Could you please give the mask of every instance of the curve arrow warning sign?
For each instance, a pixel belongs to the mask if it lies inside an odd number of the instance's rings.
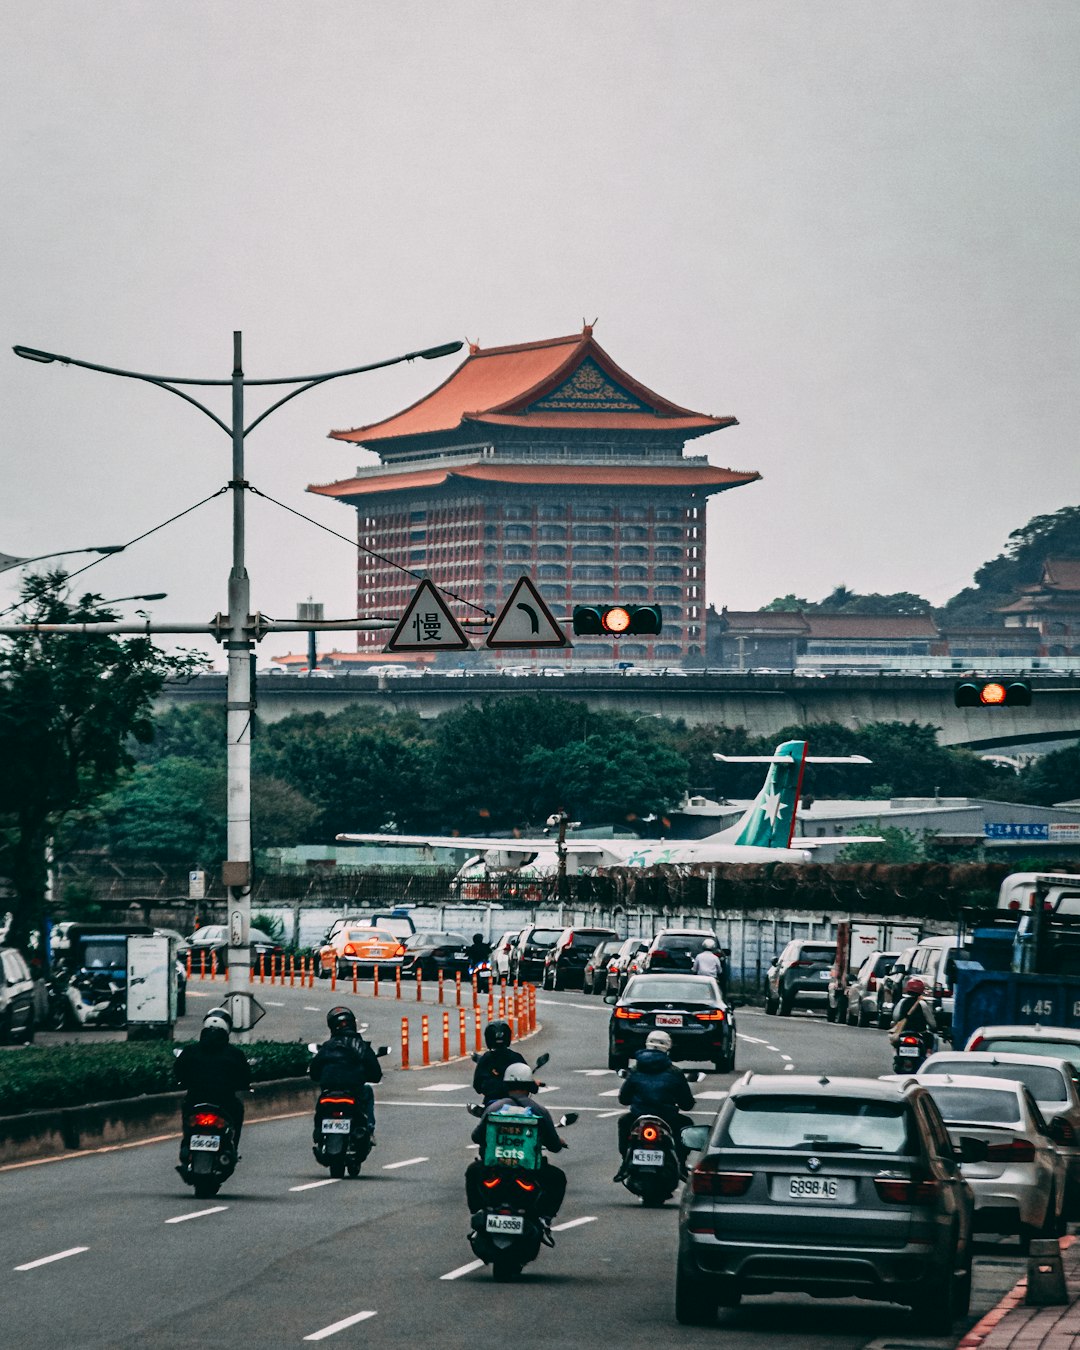
[[[569,647],[570,643],[529,577],[523,575],[517,582],[487,636],[485,646],[492,649]]]

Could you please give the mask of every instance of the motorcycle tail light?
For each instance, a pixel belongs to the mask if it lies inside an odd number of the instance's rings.
[[[325,1096],[320,1099],[320,1104],[325,1105],[329,1104],[340,1105],[347,1105],[351,1106],[355,1104],[355,1099],[344,1096]]]
[[[218,1114],[211,1112],[196,1112],[191,1119],[193,1125],[218,1129],[225,1127],[225,1120]]]
[[[515,1178],[516,1184],[524,1191],[530,1193],[537,1189],[535,1183],[529,1182],[519,1178]]]
[[[639,1019],[644,1015],[640,1011],[625,1007],[615,1006],[614,1013],[616,1019],[623,1020],[634,1020]]]
[[[491,1177],[493,1178],[484,1179],[482,1183],[485,1188],[492,1191],[500,1185],[500,1177]]]
[[[659,1131],[655,1126],[647,1125],[642,1130],[642,1135],[643,1139],[649,1142],[656,1142],[659,1138]]]
[[[877,1177],[874,1183],[880,1197],[885,1203],[919,1205],[925,1205],[933,1202],[940,1194],[940,1183],[934,1179],[927,1179],[917,1182],[910,1179],[889,1178]]]
[[[719,1170],[716,1159],[704,1159],[694,1169],[691,1175],[691,1189],[693,1194],[717,1197],[733,1198],[744,1195],[749,1188],[753,1178],[753,1172]]]

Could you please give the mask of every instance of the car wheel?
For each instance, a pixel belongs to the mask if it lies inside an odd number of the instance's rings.
[[[965,1270],[955,1279],[955,1315],[959,1318],[965,1317],[969,1314],[972,1295],[972,1262],[969,1254]]]
[[[766,1015],[776,1015],[778,1008],[778,1001],[768,994],[765,997],[764,1011]]]
[[[611,1070],[627,1069],[629,1062],[629,1055],[621,1054],[609,1047],[608,1058],[608,1068]]]
[[[860,1028],[865,1028],[869,1027],[872,1019],[871,1014],[865,1012],[860,1003],[856,1018],[856,1025]]]
[[[891,1023],[891,1015],[890,1011],[879,1005],[877,1020],[878,1028],[882,1030],[889,1030]]]
[[[955,1254],[944,1276],[935,1276],[924,1281],[916,1292],[911,1304],[915,1319],[923,1333],[932,1336],[948,1336],[958,1315],[957,1306],[959,1290],[954,1268]]]
[[[23,1044],[30,1045],[34,1042],[35,1034],[35,1023],[33,1013],[31,1013],[23,1032],[21,1039]]]
[[[830,1023],[834,1023],[838,1020],[840,1011],[838,1004],[828,1003],[826,1010],[826,1020]]]
[[[699,1326],[710,1326],[715,1324],[718,1304],[715,1284],[704,1281],[686,1272],[680,1262],[676,1274],[675,1309],[676,1320],[682,1325]]]
[[[792,1010],[794,1003],[794,997],[786,995],[780,998],[779,1007],[779,1015],[786,1017],[791,1015]]]
[[[735,1069],[736,1053],[734,1045],[726,1055],[714,1060],[714,1068],[717,1073],[732,1073]]]
[[[177,1017],[186,1015],[186,989],[178,992],[177,1003]]]

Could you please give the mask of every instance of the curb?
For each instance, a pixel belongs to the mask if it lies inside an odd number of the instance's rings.
[[[957,1344],[954,1350],[976,1350],[1005,1317],[1025,1301],[1027,1287],[1027,1277],[1023,1276],[1009,1292],[973,1326]],[[1072,1245],[1078,1240],[1074,1234],[1060,1239],[1059,1245],[1062,1252]]]

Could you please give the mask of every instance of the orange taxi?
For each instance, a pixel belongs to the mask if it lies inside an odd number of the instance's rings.
[[[355,968],[359,972],[373,969],[377,965],[380,969],[400,967],[405,953],[405,948],[397,937],[387,931],[367,926],[347,926],[340,929],[319,951],[319,976],[327,979],[335,968],[340,979],[350,976]]]

